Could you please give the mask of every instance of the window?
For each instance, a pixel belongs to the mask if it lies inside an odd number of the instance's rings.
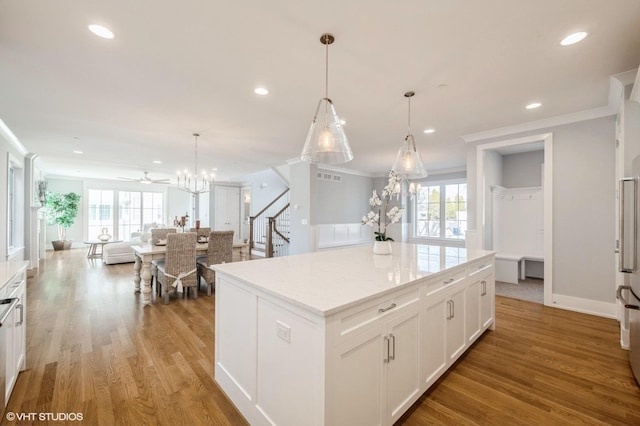
[[[446,182],[438,184],[434,183],[426,185],[421,188],[414,204],[415,208],[415,238],[426,238],[460,240],[464,240],[467,227],[467,184],[463,182]]]
[[[101,229],[105,226],[115,239],[129,240],[131,233],[140,231],[145,223],[164,223],[164,197],[163,193],[154,192],[122,191],[90,189],[88,193],[88,235],[91,240],[101,233]]]
[[[114,216],[113,205],[114,207],[113,190],[88,190],[88,235],[90,240],[101,234],[102,228],[106,227],[109,233],[113,233]]]
[[[7,234],[6,245],[6,252],[9,257],[24,247],[23,216],[24,218],[24,171],[22,163],[15,158],[11,154],[7,154],[7,162],[6,175],[7,179],[6,204],[6,230]]]

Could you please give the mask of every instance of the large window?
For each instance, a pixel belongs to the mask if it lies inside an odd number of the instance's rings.
[[[467,184],[463,182],[447,182],[422,186],[414,204],[415,208],[415,238],[423,238],[464,240],[467,227]]]
[[[143,224],[152,223],[164,223],[163,193],[153,192],[127,191],[121,191],[90,189],[88,196],[89,202],[88,209],[89,215],[88,238],[92,239],[101,233],[101,229],[106,227],[111,235],[115,238],[123,240],[130,240],[131,233],[139,231],[143,228]]]
[[[93,239],[102,233],[102,228],[106,227],[109,233],[113,235],[114,226],[114,191],[110,190],[89,190],[88,195],[88,238]]]

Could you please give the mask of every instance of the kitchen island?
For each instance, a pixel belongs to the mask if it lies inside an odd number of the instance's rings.
[[[494,253],[489,251],[437,246],[394,243],[392,255],[373,255],[371,245],[216,266],[215,335],[215,380],[251,424],[304,425],[391,425],[489,328],[494,328]]]

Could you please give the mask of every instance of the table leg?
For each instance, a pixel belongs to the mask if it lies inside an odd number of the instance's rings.
[[[136,254],[135,258],[134,271],[134,291],[135,293],[139,293],[141,289],[140,286],[141,278],[141,274],[140,274],[142,263],[140,258]]]
[[[151,292],[151,269],[150,271],[151,261],[145,261],[142,265],[142,274],[143,286],[142,290],[143,298],[143,306],[150,306],[151,304],[150,296]]]
[[[94,246],[93,244],[89,244],[89,250],[88,248],[87,258],[91,258],[92,253],[92,249]]]

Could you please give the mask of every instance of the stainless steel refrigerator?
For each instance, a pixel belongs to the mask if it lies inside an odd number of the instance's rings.
[[[617,290],[617,296],[628,312],[629,324],[629,361],[636,380],[640,385],[640,273],[639,269],[640,243],[638,239],[638,228],[640,208],[640,155],[632,161],[632,176],[620,180],[619,196],[620,204],[620,245],[619,268],[620,272],[629,274],[627,279],[628,285],[619,286]]]

